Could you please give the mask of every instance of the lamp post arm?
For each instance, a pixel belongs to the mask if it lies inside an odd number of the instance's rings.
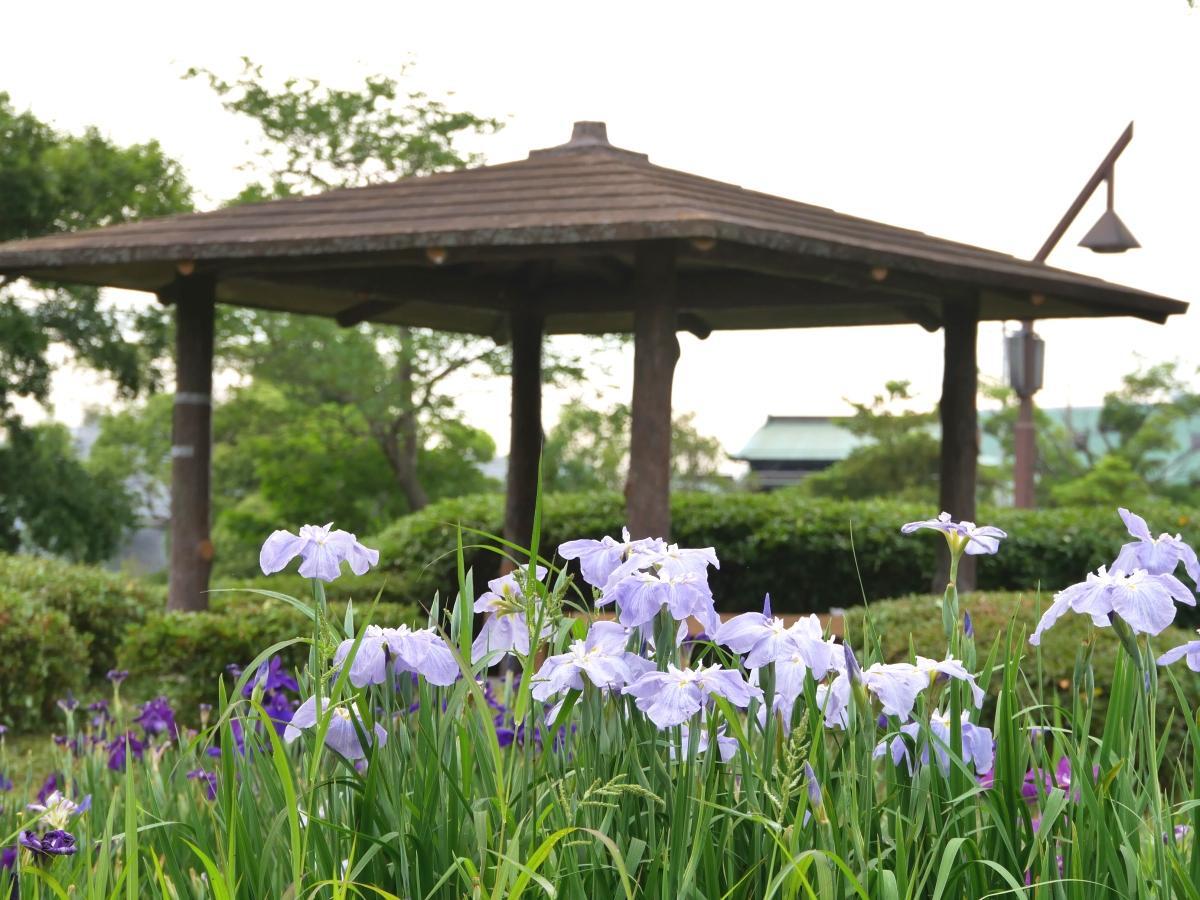
[[[1034,257],[1035,262],[1045,262],[1050,254],[1102,181],[1109,181],[1109,208],[1112,204],[1112,184],[1113,170],[1116,161],[1133,137],[1133,124],[1132,120],[1087,183]]]

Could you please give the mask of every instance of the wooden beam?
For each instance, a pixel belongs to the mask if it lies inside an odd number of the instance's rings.
[[[940,466],[940,507],[956,520],[974,521],[976,510],[976,487],[979,446],[977,409],[978,373],[977,352],[978,300],[967,302],[947,302],[943,311],[944,331],[944,365],[942,395],[939,409],[942,432]],[[958,573],[959,591],[974,589],[975,584],[974,557],[963,556]],[[941,555],[934,591],[939,593],[945,588],[949,570],[949,555],[939,543]]]
[[[673,373],[678,359],[675,247],[668,243],[648,243],[639,247],[635,270],[634,310],[634,374],[629,471],[626,488],[627,524],[633,537],[670,537],[670,501],[672,394]]]
[[[531,541],[539,465],[543,442],[542,419],[542,365],[543,319],[540,311],[528,308],[512,312],[510,324],[512,345],[512,404],[504,530],[504,537],[521,547],[529,548]]]
[[[176,386],[172,433],[171,536],[168,610],[202,611],[208,607],[207,593],[213,553],[210,537],[211,498],[211,453],[212,377],[215,309],[215,281],[202,275],[179,279],[172,293],[176,319]]]

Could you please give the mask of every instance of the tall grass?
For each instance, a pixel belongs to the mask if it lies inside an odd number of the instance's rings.
[[[543,585],[525,570],[530,614],[542,609],[554,634],[500,676],[471,665],[473,580],[464,566],[460,536],[460,593],[448,607],[434,599],[428,622],[443,631],[464,675],[451,687],[437,688],[420,678],[359,690],[329,664],[340,639],[362,639],[370,608],[331,623],[320,590],[311,601],[277,598],[301,606],[312,621],[309,664],[299,677],[302,691],[357,708],[364,739],[378,721],[390,737],[357,766],[323,746],[333,712],[291,745],[281,740],[251,686],[257,666],[283,647],[270,647],[232,684],[210,723],[198,733],[158,743],[120,773],[106,767],[107,754],[79,728],[80,751],[60,747],[57,764],[72,798],[91,794],[92,807],[71,824],[80,852],[39,862],[23,852],[18,863],[20,897],[407,898],[701,898],[1200,897],[1200,861],[1191,829],[1200,826],[1200,730],[1170,670],[1158,670],[1144,637],[1120,658],[1103,727],[1093,727],[1090,643],[1078,648],[1071,708],[1046,703],[1031,686],[1041,658],[1014,629],[990,646],[977,647],[961,626],[953,584],[942,601],[948,648],[995,698],[993,772],[983,780],[962,757],[960,712],[976,715],[965,685],[955,680],[923,691],[917,702],[918,741],[947,750],[950,765],[897,766],[874,750],[899,734],[900,721],[885,720],[858,689],[845,730],[828,728],[811,678],[788,720],[716,701],[689,730],[656,728],[626,695],[571,691],[553,723],[529,691],[540,660],[586,632],[585,598],[560,567]],[[1159,690],[1178,694],[1190,741],[1190,759],[1167,759],[1151,712]],[[658,622],[658,661],[684,664],[697,653],[735,667],[740,661],[714,644],[673,644],[674,622]],[[37,818],[22,808],[20,787],[5,798],[0,834],[6,847]],[[863,634],[847,635],[865,668],[879,656],[868,613]],[[950,714],[950,741],[940,741],[929,724],[937,711]],[[215,796],[188,772],[204,768],[216,774]],[[717,751],[718,731],[737,741],[727,763]],[[1045,778],[1067,759],[1070,782]],[[498,554],[518,556],[515,547],[496,544]],[[770,706],[772,674],[761,679]]]

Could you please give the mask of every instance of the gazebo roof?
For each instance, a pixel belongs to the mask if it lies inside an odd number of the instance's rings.
[[[570,143],[531,153],[526,160],[296,198],[276,200],[0,244],[0,273],[168,293],[180,272],[213,275],[221,302],[336,317],[346,325],[366,319],[487,334],[503,333],[509,310],[537,298],[549,333],[631,330],[633,253],[638,242],[672,240],[677,244],[678,302],[682,322],[694,330],[918,322],[930,330],[939,326],[943,302],[979,297],[982,320],[1129,315],[1160,322],[1187,309],[1186,303],[1018,258],[656,166],[646,156],[611,146],[602,123],[578,123]]]

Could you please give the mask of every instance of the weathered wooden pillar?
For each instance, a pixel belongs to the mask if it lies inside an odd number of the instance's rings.
[[[541,312],[521,310],[511,314],[512,355],[512,393],[510,446],[508,463],[504,537],[522,547],[530,547],[538,477],[538,470],[543,441],[542,420],[542,350],[544,321]]]
[[[940,506],[956,520],[975,520],[978,449],[978,419],[977,412],[978,372],[977,357],[978,299],[951,300],[944,304],[944,365],[942,395],[939,409],[942,435],[940,465]],[[975,566],[973,557],[964,556],[958,571],[959,590],[972,590],[975,585]],[[945,547],[939,543],[939,563],[934,585],[935,592],[942,592],[948,577],[949,557]]]
[[[213,548],[210,540],[212,377],[214,341],[215,281],[204,276],[191,276],[177,280],[172,293],[176,316],[176,386],[172,436],[171,537],[168,609],[190,611],[206,609]]]
[[[633,537],[668,537],[670,529],[670,502],[672,395],[673,376],[678,357],[675,254],[673,245],[668,243],[647,243],[639,246],[636,260],[634,330],[634,373],[629,470],[626,492],[628,526]]]

